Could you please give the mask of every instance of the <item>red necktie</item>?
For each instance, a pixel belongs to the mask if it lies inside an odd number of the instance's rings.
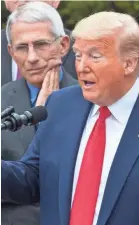
[[[100,183],[100,181],[102,170],[104,154],[105,149],[106,137],[106,126],[105,122],[106,118],[110,116],[110,112],[107,107],[102,107],[99,109],[100,113],[98,120],[97,120],[88,140],[84,154],[81,166],[77,184],[71,211],[70,221],[70,225],[92,225],[93,222],[96,205]]]

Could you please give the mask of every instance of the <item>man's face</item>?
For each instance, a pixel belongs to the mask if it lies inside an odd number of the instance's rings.
[[[75,52],[76,58],[76,68],[78,79],[82,89],[84,97],[89,101],[99,105],[109,105],[113,103],[123,96],[126,92],[126,89],[131,81],[126,78],[125,73],[124,62],[120,58],[120,56],[117,43],[114,38],[115,37],[104,37],[98,40],[90,40],[76,39],[73,47]]]
[[[41,86],[43,81],[46,74],[48,63],[51,59],[56,59],[61,58],[65,48],[63,43],[62,42],[63,39],[59,38],[55,39],[51,33],[50,30],[51,32],[50,24],[45,22],[41,22],[31,23],[32,24],[22,22],[18,22],[14,24],[13,24],[11,28],[11,31],[12,43],[9,47],[9,51],[11,55],[17,64],[18,67],[23,77],[30,83],[34,85],[39,87]]]
[[[12,12],[17,8],[22,5],[26,4],[27,2],[36,1],[34,0],[5,0],[5,4],[8,11],[11,12]],[[61,0],[40,0],[41,2],[45,2],[51,5],[52,7],[57,8],[58,8],[60,1]]]

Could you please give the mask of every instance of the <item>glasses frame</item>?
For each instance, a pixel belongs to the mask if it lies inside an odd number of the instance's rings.
[[[57,36],[56,38],[51,41],[46,39],[42,40],[44,39],[36,41],[35,41],[30,44],[32,45],[35,52],[46,51],[46,48],[48,48],[62,36]],[[11,45],[12,49],[15,53],[19,53],[20,51],[20,54],[28,54],[29,48],[29,44],[20,44],[16,45]],[[41,42],[43,45],[43,43],[45,44],[46,42],[46,45],[43,50],[43,46],[41,50],[41,47]],[[35,44],[40,44],[40,49],[37,49],[37,47],[35,47]],[[23,47],[27,48],[23,50],[17,48],[21,48]]]

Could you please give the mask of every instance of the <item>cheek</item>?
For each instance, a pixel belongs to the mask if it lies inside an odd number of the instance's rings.
[[[40,59],[41,60],[47,61],[51,59],[56,59],[54,58],[60,57],[60,50],[56,48],[53,48],[49,51],[48,51],[47,55],[45,52]]]
[[[98,78],[98,79],[102,80],[101,79],[105,81],[103,82],[110,82],[115,81],[121,79],[122,75],[124,76],[124,70],[123,66],[119,61],[115,60],[111,60],[111,61],[107,63],[102,65],[98,64],[94,70],[95,73]]]
[[[13,57],[15,62],[16,62],[17,65],[23,65],[25,60],[22,58],[21,59],[15,55]]]
[[[124,69],[121,63],[114,61],[116,62],[114,62],[110,65],[109,65],[107,70],[105,70],[105,73],[107,73],[108,79],[109,80],[114,83],[114,82],[118,82],[123,79],[124,75]]]
[[[26,60],[25,59],[21,59],[17,57],[14,57],[14,59],[16,63],[22,72],[25,68],[26,62],[25,64]]]
[[[24,77],[27,77],[26,72],[27,68],[27,64],[25,59],[19,59],[18,57],[14,57],[14,59],[16,63],[17,64],[19,69],[21,73]]]
[[[76,72],[78,72],[79,64],[80,63],[76,60],[75,59],[75,64]]]

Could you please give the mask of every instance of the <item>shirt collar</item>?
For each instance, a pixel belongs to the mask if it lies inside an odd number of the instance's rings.
[[[139,79],[138,77],[136,81],[130,90],[119,100],[115,103],[108,107],[114,117],[122,124],[128,123],[127,122],[129,118],[135,103],[139,94]]]
[[[30,98],[32,105],[34,105],[37,97],[40,90],[41,89],[27,82],[28,88],[29,88]]]
[[[130,90],[120,99],[116,102],[108,107],[111,113],[116,119],[117,120],[122,124],[123,124],[127,123],[137,98],[139,94],[139,79],[138,77],[136,81]],[[101,107],[97,105],[94,105],[93,109],[91,113],[91,116],[93,116],[98,113],[98,109]]]

